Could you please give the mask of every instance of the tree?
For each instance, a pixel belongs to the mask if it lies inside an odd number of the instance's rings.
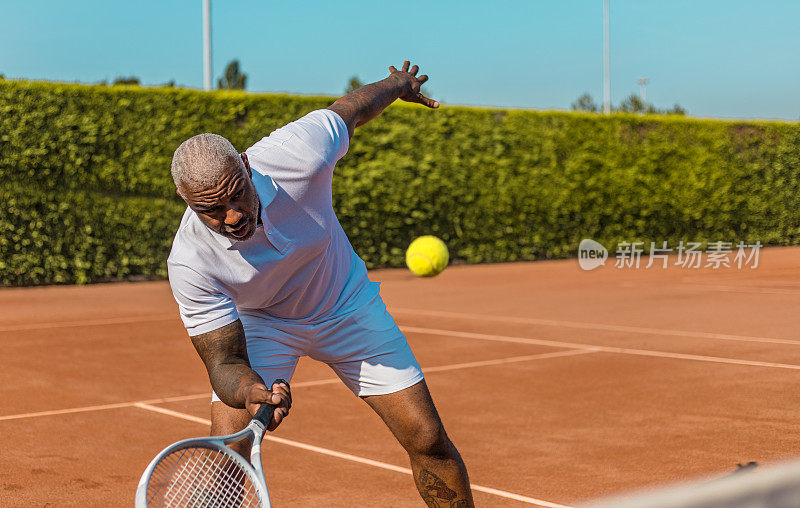
[[[677,104],[674,104],[671,110],[666,110],[665,113],[668,114],[678,115],[685,116],[686,114],[686,110],[676,103]]]
[[[656,111],[648,111],[648,105],[643,102],[640,97],[636,94],[632,94],[622,101],[617,109],[617,111],[633,113],[641,113],[648,112],[653,113]],[[654,109],[651,105],[649,109]]]
[[[612,111],[645,114],[658,114],[681,115],[686,115],[686,110],[676,103],[671,109],[662,109],[656,108],[653,104],[643,102],[638,94],[632,93],[622,101],[618,107],[612,107]],[[571,104],[571,109],[578,111],[596,112],[600,111],[600,107],[595,103],[590,94],[584,92],[576,101]]]
[[[686,110],[676,103],[671,109],[659,109],[652,104],[643,102],[638,94],[631,94],[624,100],[616,110],[624,112],[647,114],[676,115],[686,115]]]
[[[577,111],[595,112],[599,111],[599,107],[594,101],[590,94],[584,92],[576,101],[571,104],[571,109]]]
[[[227,66],[223,76],[218,81],[218,89],[243,90],[246,88],[247,75],[241,72],[238,60],[232,60]]]
[[[359,79],[358,77],[354,75],[349,79],[348,84],[345,90],[346,94],[351,92],[363,86],[363,84]]]
[[[136,85],[136,86],[140,85],[140,79],[134,76],[128,77],[118,77],[113,81],[112,85]]]

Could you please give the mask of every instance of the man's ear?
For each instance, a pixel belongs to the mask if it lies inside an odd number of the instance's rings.
[[[182,198],[188,205],[189,203],[186,198],[181,192],[179,188],[176,188],[176,194]]]
[[[247,155],[243,152],[242,154],[241,152],[241,157],[244,164],[250,177],[252,177],[252,169],[251,169]]]

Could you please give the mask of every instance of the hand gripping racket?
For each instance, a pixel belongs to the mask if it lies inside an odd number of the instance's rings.
[[[263,404],[245,429],[232,435],[196,438],[179,441],[167,447],[152,460],[141,477],[136,493],[135,508],[164,507],[175,508],[182,507],[200,508],[235,507],[271,508],[270,501],[262,466],[260,445],[266,428],[277,406],[269,404]],[[243,440],[252,437],[250,462],[225,445]],[[279,378],[274,384],[289,383]]]

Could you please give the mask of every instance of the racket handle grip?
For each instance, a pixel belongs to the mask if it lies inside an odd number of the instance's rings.
[[[254,416],[254,419],[258,421],[266,428],[271,420],[276,407],[275,405],[267,403],[263,403],[258,410]],[[273,384],[285,384],[289,387],[289,383],[283,379],[278,379],[274,380]]]
[[[268,403],[263,403],[258,410],[254,416],[254,419],[260,422],[264,427],[266,429],[273,416],[276,406]]]

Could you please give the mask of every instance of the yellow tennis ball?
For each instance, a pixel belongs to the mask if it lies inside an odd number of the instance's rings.
[[[416,238],[409,246],[406,252],[405,260],[408,267],[415,275],[423,277],[429,277],[437,275],[443,271],[447,265],[449,260],[449,253],[447,247],[443,241],[434,236],[428,235]]]

